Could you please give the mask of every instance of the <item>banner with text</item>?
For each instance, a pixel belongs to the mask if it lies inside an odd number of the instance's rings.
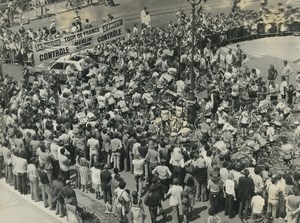
[[[45,42],[37,43],[33,44],[34,61],[36,65],[70,54],[88,48],[92,48],[97,45],[117,39],[125,36],[125,29],[123,17],[100,26],[96,27],[76,33],[67,35],[62,37]]]

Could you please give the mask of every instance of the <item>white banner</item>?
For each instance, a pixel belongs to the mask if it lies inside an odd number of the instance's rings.
[[[33,46],[34,59],[35,65],[37,65],[45,62],[51,60],[88,48],[92,48],[99,44],[111,41],[125,36],[125,30],[124,21],[122,17],[106,24],[76,33],[67,35],[56,39],[45,42],[37,43],[36,42]]]

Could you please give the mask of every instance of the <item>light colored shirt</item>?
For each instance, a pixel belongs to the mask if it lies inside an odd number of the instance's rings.
[[[101,184],[101,177],[100,179],[101,170],[99,169],[95,169],[97,168],[93,167],[91,169],[91,175],[92,183],[95,184]]]
[[[99,147],[99,142],[98,140],[94,138],[90,138],[89,140],[88,138],[87,145],[89,147],[90,151],[90,156],[94,155],[95,153],[97,156]]]
[[[252,175],[251,176],[252,180],[253,178],[254,186],[254,191],[257,192],[262,192],[263,186],[264,186],[263,182],[262,177],[256,174]]]
[[[12,164],[13,164],[15,172],[18,173],[26,173],[27,171],[27,164],[28,166],[27,160],[19,157],[13,156]]]
[[[235,182],[233,180],[227,179],[225,182],[225,190],[226,194],[235,196]]]
[[[134,174],[138,175],[142,175],[144,172],[144,167],[145,159],[136,159],[132,160],[132,163],[134,167]]]
[[[170,196],[169,204],[172,206],[177,206],[181,204],[181,199],[183,191],[183,188],[181,186],[177,185],[173,185],[169,190],[167,194],[172,196]]]
[[[59,153],[58,156],[59,165],[61,170],[64,171],[68,171],[69,169],[70,161],[67,156],[64,155]]]
[[[114,194],[116,195],[116,205],[119,205],[119,201],[118,201],[120,196],[123,196],[124,200],[127,202],[131,201],[130,200],[130,198],[128,194],[125,190],[121,189],[118,187],[114,190]]]
[[[223,168],[220,169],[220,175],[223,182],[225,182],[227,180],[228,174],[229,173],[228,169],[223,167]]]
[[[270,184],[268,188],[268,196],[269,200],[279,200],[279,196],[281,191],[280,192],[280,187],[278,185]]]
[[[261,196],[257,195],[253,197],[251,201],[252,212],[255,214],[260,214],[262,213],[265,202],[265,201]]]
[[[172,176],[172,174],[168,167],[167,166],[163,166],[159,165],[160,166],[155,167],[153,171],[152,170],[152,174],[155,174],[153,175],[157,174],[160,180],[161,179],[166,179]]]

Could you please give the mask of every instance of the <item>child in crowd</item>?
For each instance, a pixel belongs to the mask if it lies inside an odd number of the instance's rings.
[[[195,186],[193,177],[190,176],[187,181],[186,186],[184,188],[184,192],[185,190],[188,194],[189,198],[189,208],[188,212],[190,216],[192,216],[195,203],[195,198],[196,188]]]
[[[184,223],[188,223],[189,221],[188,219],[190,207],[190,200],[189,193],[187,191],[183,191],[183,197],[181,203],[182,207],[182,211],[184,220],[183,221]]]

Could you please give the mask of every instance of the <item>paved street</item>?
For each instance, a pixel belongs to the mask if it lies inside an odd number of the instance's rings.
[[[116,17],[124,17],[126,22],[126,26],[130,27],[135,23],[139,23],[139,16],[141,9],[146,5],[151,16],[151,22],[152,26],[165,25],[171,20],[176,19],[175,12],[179,9],[183,9],[186,11],[190,11],[190,4],[185,0],[115,0],[116,6],[95,5],[84,7],[78,10],[82,20],[89,18],[92,23],[101,23],[106,18],[108,13],[110,13]],[[56,18],[57,26],[64,30],[69,29],[73,20],[74,10],[65,9],[65,1],[58,3],[49,5],[49,14],[53,14],[53,16],[49,18],[35,19],[28,25],[24,26],[36,28],[45,26],[49,26],[51,22],[51,18]],[[202,6],[204,10],[213,14],[223,12],[225,13],[230,11],[232,4],[232,0],[210,0]],[[242,0],[239,7],[246,9],[258,9],[260,6],[260,0]],[[269,4],[275,7],[281,0],[273,0]],[[30,11],[28,15],[30,18],[34,18],[34,12]]]

